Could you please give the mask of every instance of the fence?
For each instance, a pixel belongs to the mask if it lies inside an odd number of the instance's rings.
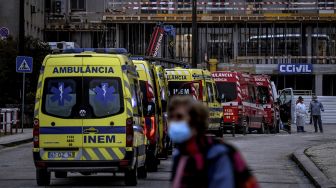
[[[16,133],[18,132],[19,122],[20,122],[18,116],[19,118],[19,108],[0,108],[0,135],[2,134],[6,135],[7,134],[13,134],[14,132]]]

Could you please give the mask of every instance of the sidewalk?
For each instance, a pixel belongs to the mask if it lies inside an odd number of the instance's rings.
[[[0,137],[0,150],[3,147],[13,146],[14,145],[26,142],[28,142],[33,139],[32,133],[32,129],[24,129],[24,131],[22,134],[21,132],[16,134],[10,135],[5,135]]]
[[[336,159],[335,161],[336,155],[336,143],[329,143],[327,144],[323,144],[318,146],[314,146],[306,150],[305,153],[314,163],[328,178],[336,184]]]
[[[336,163],[335,159],[336,153],[336,142],[334,143],[329,143],[320,145],[298,150],[293,153],[292,158],[298,165],[303,171],[309,179],[313,182],[316,187],[331,188],[336,188]]]

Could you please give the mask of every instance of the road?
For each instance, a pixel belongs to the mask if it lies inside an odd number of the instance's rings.
[[[257,177],[262,187],[282,188],[301,187],[313,187],[309,181],[292,161],[289,159],[289,155],[298,148],[309,146],[332,141],[336,141],[335,135],[336,131],[336,126],[325,126],[325,134],[306,133],[302,134],[291,134],[283,133],[275,135],[263,135],[253,134],[245,136],[241,135],[237,135],[234,139],[228,135],[223,138],[232,143],[240,149]],[[36,187],[35,178],[35,170],[32,159],[31,143],[0,150],[0,183],[1,187]],[[52,187],[119,187],[123,187],[123,180],[120,173],[115,177],[110,174],[100,174],[92,176],[84,176],[77,174],[71,174],[69,179],[58,179],[52,178]],[[162,161],[158,173],[149,173],[148,179],[139,181],[138,187],[158,187],[162,188],[169,187],[170,170],[171,166],[171,160]],[[311,125],[309,131],[312,131]]]

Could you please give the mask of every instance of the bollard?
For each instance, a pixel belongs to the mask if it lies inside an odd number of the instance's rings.
[[[232,136],[235,137],[235,122],[232,122]]]

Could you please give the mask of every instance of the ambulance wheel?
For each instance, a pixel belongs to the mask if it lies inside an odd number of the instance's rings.
[[[146,166],[141,166],[143,167],[138,168],[138,172],[137,172],[138,174],[138,178],[142,179],[146,179],[147,177],[147,170]]]
[[[55,172],[55,177],[58,178],[67,178],[67,172]]]
[[[136,186],[137,184],[137,168],[133,168],[135,169],[129,169],[125,171],[125,185],[128,186]]]
[[[37,185],[40,186],[46,186],[50,185],[51,173],[46,170],[48,169],[36,169],[36,177]]]

